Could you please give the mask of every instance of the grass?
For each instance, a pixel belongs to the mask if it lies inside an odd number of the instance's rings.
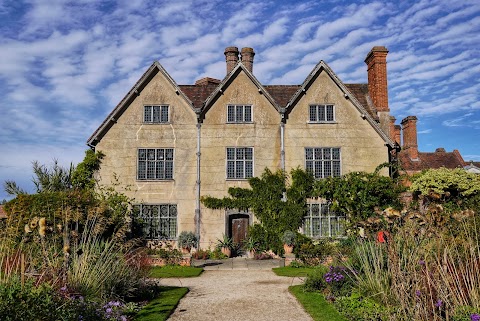
[[[295,286],[290,286],[289,290],[297,299],[311,317],[316,321],[347,321],[335,308],[333,305],[326,301],[324,297],[321,293],[315,292],[304,292],[301,285],[297,285]]]
[[[163,321],[168,319],[177,306],[179,302],[188,292],[188,288],[182,287],[160,287],[160,295],[155,299],[151,301],[141,310],[137,314],[134,319],[136,321]]]
[[[186,266],[168,266],[160,267],[156,266],[151,268],[149,275],[152,278],[174,278],[193,277],[197,277],[203,272],[203,268]]]
[[[284,266],[286,267],[282,267],[274,268],[272,269],[275,274],[279,276],[294,277],[305,277],[315,269],[315,267],[296,267]]]

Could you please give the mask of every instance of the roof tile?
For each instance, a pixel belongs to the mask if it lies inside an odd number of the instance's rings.
[[[410,172],[419,172],[430,168],[434,169],[443,167],[451,169],[458,168],[463,168],[465,164],[458,156],[455,152],[435,151],[437,152],[418,152],[419,157],[418,160],[411,160],[409,156],[407,151],[403,150],[399,153],[398,158],[403,170]]]

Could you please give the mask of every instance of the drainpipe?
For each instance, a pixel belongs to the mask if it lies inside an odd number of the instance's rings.
[[[197,249],[201,248],[200,247],[200,185],[200,165],[201,151],[200,153],[201,147],[200,143],[201,133],[201,124],[199,121],[196,126],[197,128],[197,154],[196,152],[197,160],[197,169],[196,192],[196,201],[195,216],[195,220],[196,234],[198,242],[197,243]]]
[[[281,119],[282,117],[280,129],[281,139],[281,162],[281,167],[282,171],[285,171],[285,155],[284,136],[285,124],[284,120],[285,114],[284,115],[285,110],[283,108],[281,111]]]

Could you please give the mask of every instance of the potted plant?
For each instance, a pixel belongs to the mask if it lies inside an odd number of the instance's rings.
[[[246,252],[247,250],[247,257],[252,258],[254,258],[256,250],[257,250],[258,244],[254,238],[250,236],[249,238],[245,240],[244,244],[244,248]]]
[[[224,234],[222,239],[217,239],[218,243],[218,245],[217,245],[221,250],[222,253],[228,257],[231,257],[232,252],[233,242],[232,238],[231,238]]]
[[[293,252],[293,248],[295,243],[296,235],[294,232],[288,230],[284,232],[282,236],[282,240],[284,244],[284,248],[285,254],[290,254]]]
[[[189,254],[191,250],[191,248],[195,246],[197,242],[197,238],[195,234],[193,232],[187,231],[182,231],[178,237],[178,246],[182,249],[182,253],[185,254]]]

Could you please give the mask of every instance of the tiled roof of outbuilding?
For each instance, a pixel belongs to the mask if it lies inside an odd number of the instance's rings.
[[[403,150],[399,153],[398,158],[402,169],[408,172],[419,172],[426,169],[434,169],[443,167],[451,169],[458,168],[463,168],[466,164],[463,159],[458,150],[454,150],[453,152],[445,152],[445,150],[440,148],[433,152],[419,152],[418,155],[419,155],[418,160],[414,160],[410,159],[407,151]]]

